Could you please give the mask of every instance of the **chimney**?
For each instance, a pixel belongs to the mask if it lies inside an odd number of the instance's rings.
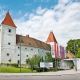
[[[25,36],[28,37],[29,37],[29,33],[28,35]]]

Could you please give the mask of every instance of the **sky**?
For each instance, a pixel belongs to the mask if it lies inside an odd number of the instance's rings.
[[[80,0],[0,0],[0,23],[1,23],[5,16],[8,11],[9,11],[10,14],[14,22],[17,27],[16,33],[19,34],[25,35],[24,36],[29,34],[29,36],[42,41],[45,42],[46,42],[47,39],[50,32],[51,31],[53,31],[54,34],[58,43],[59,44],[66,47],[68,41],[72,39],[80,39]]]

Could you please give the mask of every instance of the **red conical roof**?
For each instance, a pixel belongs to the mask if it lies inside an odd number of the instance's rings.
[[[57,44],[57,41],[53,33],[54,32],[50,32],[50,33],[46,42],[48,43],[49,42],[56,42]]]
[[[13,21],[8,11],[6,15],[6,16],[2,22],[1,24],[3,24],[11,26],[16,28],[16,26]]]

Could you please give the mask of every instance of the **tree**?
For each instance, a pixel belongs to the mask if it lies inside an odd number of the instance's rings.
[[[51,53],[47,52],[45,57],[45,61],[48,62],[52,62],[53,61]]]
[[[76,39],[72,40],[69,40],[67,44],[66,51],[68,52],[69,51],[75,55],[76,52],[77,54],[79,47],[80,49],[80,39]],[[79,46],[76,46],[77,45]],[[74,50],[74,48],[75,48],[75,49]]]
[[[52,58],[52,57],[51,53],[47,52],[46,55],[45,62],[53,62],[53,67],[55,67],[55,65],[59,66],[56,64],[59,64],[59,61],[62,59],[57,58],[59,59]]]
[[[80,48],[79,48],[77,53],[76,56],[78,58],[80,58]]]
[[[40,62],[42,59],[42,57],[37,55],[35,55],[31,58],[26,59],[26,63],[29,64],[30,68],[33,70],[33,68],[39,68],[40,64]]]

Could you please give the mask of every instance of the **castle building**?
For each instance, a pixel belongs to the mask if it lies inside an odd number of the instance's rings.
[[[33,55],[39,55],[43,57],[44,60],[45,58],[46,52],[51,52],[51,48],[50,44],[46,44],[51,42],[54,42],[52,41],[57,42],[54,35],[53,36],[53,32],[50,32],[49,36],[46,42],[46,43],[31,37],[28,36],[30,35],[22,36],[21,39],[21,43],[20,40],[20,35],[16,34],[16,29],[17,27],[14,23],[9,13],[8,11],[5,17],[0,26],[0,64],[3,63],[20,63],[20,44],[21,46],[21,62],[22,64],[26,64],[26,59],[31,58],[32,58]]]

